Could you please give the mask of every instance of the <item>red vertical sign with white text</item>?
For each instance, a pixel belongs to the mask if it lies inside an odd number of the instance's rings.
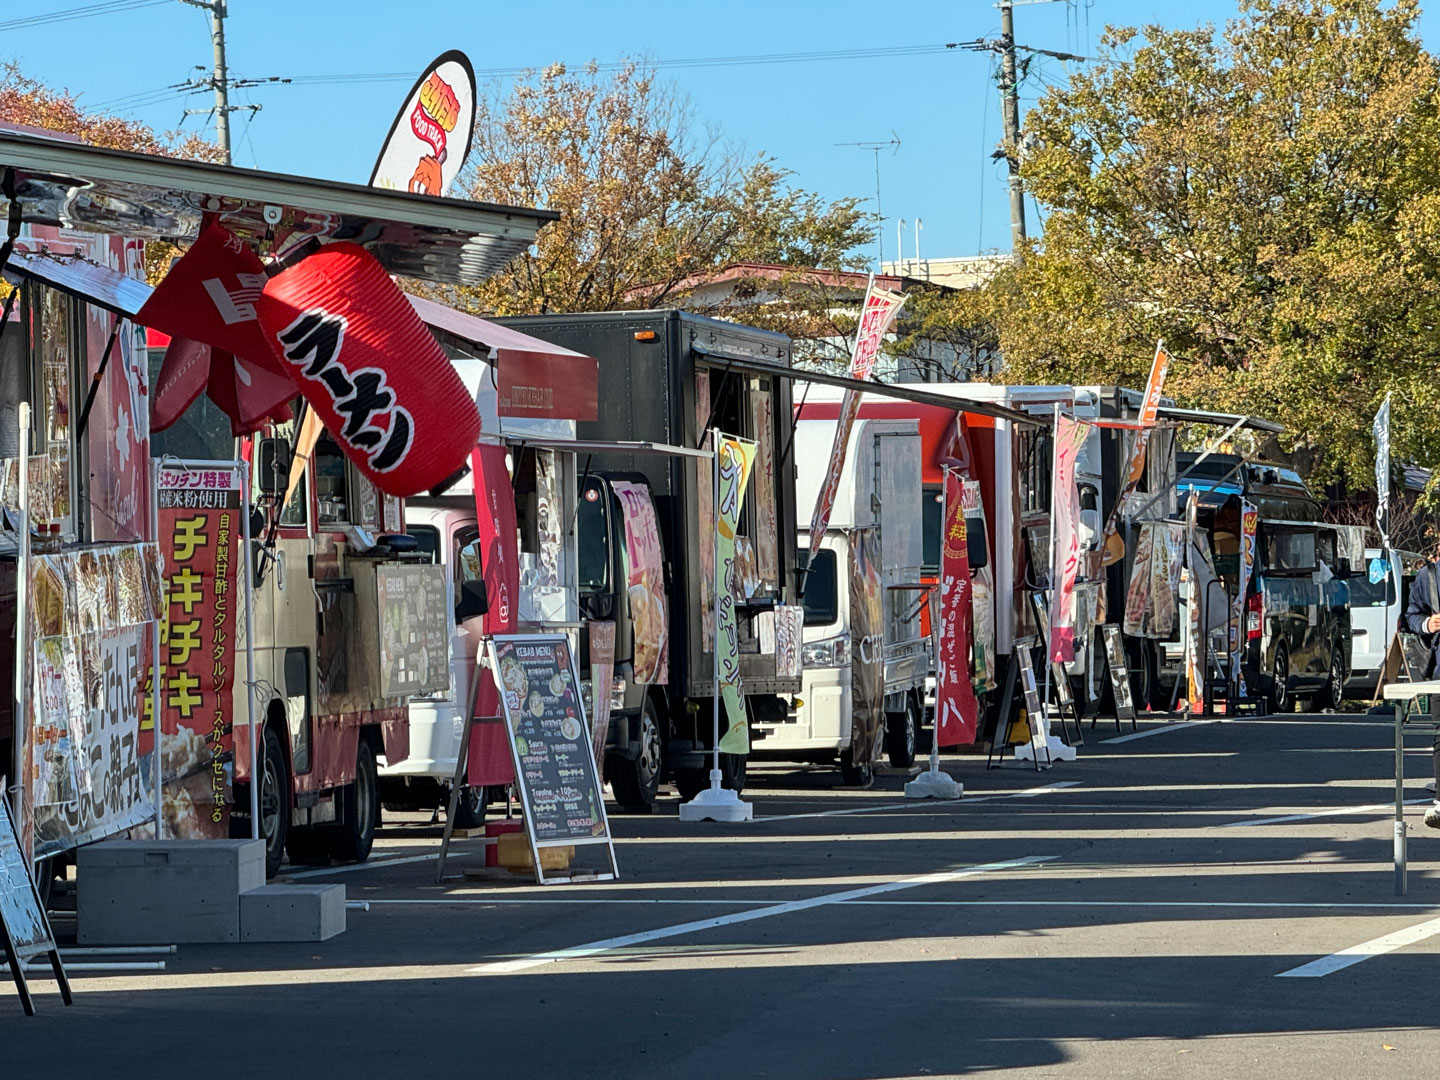
[[[970,744],[975,741],[978,724],[978,704],[974,694],[970,655],[973,629],[972,588],[968,556],[967,524],[963,507],[961,477],[948,468],[945,473],[944,510],[945,524],[941,550],[939,624],[937,638],[936,738],[938,746],[945,747]]]
[[[511,478],[506,464],[507,450],[502,445],[477,445],[471,456],[483,576],[489,608],[482,618],[482,631],[486,636],[514,632],[516,625],[516,607],[519,595],[519,561],[515,499]],[[470,786],[506,785],[514,781],[514,766],[503,723],[477,724],[472,732],[467,761],[467,781]],[[493,678],[481,676],[475,707],[476,717],[497,717],[501,715],[499,695]]]

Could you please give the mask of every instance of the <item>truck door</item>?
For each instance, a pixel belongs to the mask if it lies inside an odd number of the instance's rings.
[[[922,501],[921,442],[919,433],[879,432],[874,435],[874,453],[876,470],[874,520],[880,524],[886,641],[889,646],[921,638],[920,613],[920,593],[896,588],[919,583],[924,556],[924,513]]]
[[[271,657],[272,683],[285,708],[291,754],[291,770],[297,776],[309,773],[312,767],[312,746],[314,643],[316,628],[316,606],[309,578],[309,562],[314,535],[315,513],[313,461],[297,457],[292,473],[295,478],[288,498],[281,508],[271,544],[269,573],[257,596],[257,648],[263,641]],[[277,426],[273,437],[293,445],[296,425],[291,421]]]

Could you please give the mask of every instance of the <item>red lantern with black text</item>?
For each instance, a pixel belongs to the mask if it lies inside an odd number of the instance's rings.
[[[279,359],[347,456],[382,492],[406,497],[438,486],[464,468],[479,436],[479,410],[435,338],[379,263],[358,244],[331,242],[268,281],[259,302],[260,322]]]

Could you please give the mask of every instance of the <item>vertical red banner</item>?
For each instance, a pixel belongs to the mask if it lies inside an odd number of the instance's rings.
[[[161,467],[158,489],[160,541],[164,562],[166,586],[161,653],[161,754],[166,834],[178,838],[227,838],[233,775],[233,699],[237,619],[243,561],[239,547],[242,532],[240,470],[233,462],[213,462]]]
[[[486,444],[475,447],[471,459],[483,576],[489,608],[482,618],[483,635],[514,633],[519,592],[519,560],[515,495],[506,462],[507,452],[504,446]],[[499,723],[477,724],[472,732],[467,759],[467,778],[470,786],[508,785],[515,779],[513,761],[503,725]],[[499,695],[493,678],[481,673],[474,714],[477,718],[501,716]]]
[[[975,742],[978,724],[978,705],[973,689],[970,654],[973,629],[972,586],[969,563],[967,525],[963,506],[961,478],[954,470],[945,471],[944,506],[945,525],[942,543],[940,573],[940,624],[937,636],[937,685],[935,725],[937,744],[942,747],[965,745]]]

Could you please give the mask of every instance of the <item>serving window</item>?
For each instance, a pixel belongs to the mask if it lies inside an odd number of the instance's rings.
[[[84,337],[79,322],[84,308],[68,295],[30,281],[22,286],[0,343],[0,453],[12,462],[0,478],[8,503],[17,499],[18,465],[14,463],[20,443],[18,403],[27,400],[31,405],[29,481],[31,512],[36,521],[57,523],[64,539],[81,540],[75,511],[81,462],[74,422],[78,414],[77,396],[83,384]]]

